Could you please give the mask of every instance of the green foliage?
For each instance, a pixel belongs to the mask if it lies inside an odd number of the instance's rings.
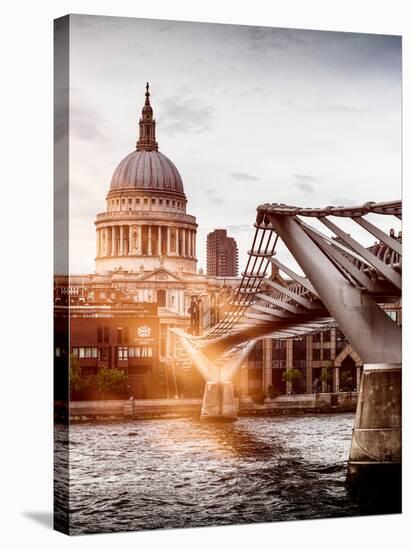
[[[298,369],[294,368],[287,370],[283,372],[282,376],[282,380],[286,382],[293,382],[303,377],[303,376],[302,372]]]
[[[111,395],[115,395],[119,396],[125,393],[128,387],[128,380],[126,374],[122,370],[115,368],[110,369],[108,368],[101,368],[96,377],[96,385],[99,392],[104,396]]]
[[[326,382],[326,383],[332,380],[332,371],[330,367],[327,367],[322,369],[322,372],[320,377],[321,381]]]
[[[86,385],[85,381],[81,378],[81,368],[79,360],[76,356],[70,354],[70,391],[80,391],[84,389]]]

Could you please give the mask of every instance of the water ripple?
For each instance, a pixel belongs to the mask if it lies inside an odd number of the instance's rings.
[[[77,424],[70,427],[70,521],[72,534],[85,533],[220,525],[380,513],[394,511],[381,503],[377,505],[371,495],[351,494],[345,485],[346,461],[349,454],[353,414],[301,416],[300,417],[242,418],[232,424],[203,424],[197,419],[171,419]]]

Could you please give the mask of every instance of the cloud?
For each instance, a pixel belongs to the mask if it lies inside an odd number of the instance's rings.
[[[189,98],[183,96],[180,94],[169,97],[163,100],[161,108],[162,126],[162,131],[172,135],[183,134],[197,134],[205,132],[211,129],[214,116],[214,109],[210,106],[197,99]]]
[[[106,139],[103,129],[105,125],[104,119],[91,107],[78,103],[72,103],[70,107],[70,129],[78,138],[89,141],[105,141]]]
[[[232,178],[233,178],[240,181],[255,181],[259,180],[259,177],[243,172],[231,172],[230,174]]]
[[[210,202],[217,205],[224,204],[227,202],[226,200],[220,197],[216,196],[211,196],[210,198]]]
[[[217,195],[218,191],[216,188],[211,188],[204,190],[205,194],[208,196],[208,201],[213,204],[219,205],[221,204],[225,204],[227,201],[221,197]]]
[[[315,183],[318,183],[318,178],[314,177],[307,174],[294,174],[295,181],[294,186],[304,193],[314,193],[316,190]]]
[[[326,107],[326,110],[330,112],[354,113],[368,113],[373,112],[370,110],[341,104],[338,104],[334,105],[330,105]]]
[[[289,99],[281,103],[286,110],[301,114],[308,113],[344,113],[367,114],[374,112],[370,109],[350,105],[342,104],[332,104],[324,106],[309,105],[299,104]]]
[[[228,231],[229,232],[238,233],[242,232],[246,232],[250,233],[253,229],[253,225],[252,223],[250,224],[238,224],[230,225],[226,226]]]
[[[306,174],[294,174],[294,176],[298,181],[303,182],[316,182],[318,181],[317,178]]]
[[[351,199],[339,197],[332,199],[332,204],[335,206],[354,206],[358,204],[357,202]]]
[[[315,188],[313,185],[306,183],[295,183],[294,185],[300,190],[306,193],[313,193],[315,192]]]
[[[292,30],[266,27],[253,27],[251,26],[246,28],[250,49],[264,53],[273,50],[285,50],[296,45],[304,44],[304,42],[300,36],[297,36],[296,32]]]

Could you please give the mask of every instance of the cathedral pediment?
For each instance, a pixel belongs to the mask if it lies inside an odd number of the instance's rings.
[[[171,272],[164,268],[159,268],[144,275],[139,279],[140,281],[153,282],[165,281],[168,282],[182,282],[182,278],[176,274]]]

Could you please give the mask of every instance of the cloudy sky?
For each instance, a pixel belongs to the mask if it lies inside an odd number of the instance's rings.
[[[282,202],[302,206],[346,205],[401,198],[401,38],[390,36],[164,21],[78,15],[71,17],[70,47],[70,200],[71,272],[86,273],[94,271],[96,213],[106,210],[105,199],[115,167],[135,146],[146,81],[150,81],[152,106],[156,117],[158,148],[175,163],[182,177],[188,201],[188,212],[198,218],[198,266],[205,268],[205,242],[207,233],[217,227],[224,227],[239,243],[241,268],[250,244],[257,205],[267,202]]]

